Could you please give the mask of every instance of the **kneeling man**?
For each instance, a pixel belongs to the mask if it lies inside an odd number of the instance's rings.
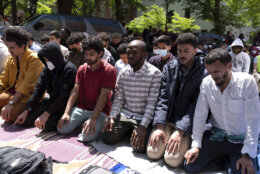
[[[19,115],[15,122],[16,123],[21,124],[25,126],[32,126],[34,125],[38,128],[42,130],[51,131],[56,130],[57,124],[61,116],[63,115],[70,92],[74,85],[75,76],[77,71],[75,66],[70,62],[64,59],[59,44],[55,42],[48,43],[39,51],[38,56],[42,62],[45,66],[32,95],[23,113]],[[46,90],[48,94],[41,102],[42,97],[45,93]]]
[[[95,37],[90,37],[88,39],[83,40],[82,45],[85,58],[87,63],[84,64],[79,67],[76,77],[76,83],[71,93],[64,113],[58,124],[58,132],[61,134],[69,134],[73,132],[76,128],[84,123],[82,132],[79,136],[79,140],[86,142],[90,142],[98,139],[105,122],[105,118],[109,115],[111,107],[111,91],[115,88],[116,78],[116,69],[105,60],[100,58],[104,51],[102,42],[99,38]],[[77,100],[78,101],[75,107],[73,107]]]
[[[232,66],[231,56],[224,50],[220,49],[216,49],[211,51],[205,60],[206,68],[210,75],[204,79],[200,87],[200,93],[196,107],[193,124],[192,147],[185,155],[186,161],[184,166],[187,172],[196,173],[201,171],[213,160],[220,156],[227,155],[229,158],[231,166],[231,173],[245,173],[246,170],[248,174],[256,173],[256,166],[255,159],[257,154],[257,150],[259,133],[259,99],[257,85],[253,77],[249,74],[238,72],[231,72]],[[212,125],[211,131],[206,131],[204,134],[205,124],[208,117],[209,110],[211,111],[210,122]]]
[[[159,69],[150,64],[146,60],[146,46],[144,42],[139,40],[134,40],[128,44],[126,52],[128,60],[129,65],[120,71],[117,81],[115,96],[110,116],[104,128],[106,130],[102,136],[102,140],[107,144],[113,144],[117,142],[123,138],[130,133],[131,135],[131,144],[135,152],[143,152],[146,150],[146,146],[149,136],[151,129],[149,125],[153,118],[155,106],[157,102],[161,80],[161,73]]]
[[[147,148],[147,154],[150,159],[157,160],[164,156],[165,162],[172,167],[177,167],[183,163],[184,155],[190,146],[191,127],[195,109],[196,103],[199,93],[200,84],[205,76],[205,67],[199,56],[195,56],[197,52],[196,45],[196,37],[191,33],[183,33],[178,36],[177,41],[177,45],[178,61],[175,59],[164,66],[162,74],[162,84],[160,89],[160,93],[157,105],[155,111],[154,126],[154,130],[150,138],[148,147]]]

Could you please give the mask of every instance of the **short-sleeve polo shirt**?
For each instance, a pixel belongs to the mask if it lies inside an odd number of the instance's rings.
[[[106,88],[113,89],[115,88],[116,80],[116,69],[105,60],[102,60],[102,63],[99,68],[93,71],[91,70],[90,66],[86,63],[80,66],[77,73],[76,79],[76,83],[79,84],[78,101],[77,107],[82,109],[87,110],[93,111],[95,107],[102,88]],[[107,115],[111,114],[110,113],[111,107],[111,94],[110,94],[105,105],[102,112],[103,112]]]

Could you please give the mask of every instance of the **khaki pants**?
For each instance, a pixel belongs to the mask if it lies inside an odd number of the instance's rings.
[[[8,123],[11,123],[15,121],[18,115],[23,112],[26,105],[27,104],[20,103],[16,103],[18,104],[13,105],[13,108],[11,112],[10,118],[8,120],[4,120]],[[3,107],[8,104],[12,96],[11,94],[5,93],[1,93],[0,96],[0,112],[1,112]]]
[[[147,149],[147,154],[148,158],[155,160],[157,160],[164,156],[164,159],[167,164],[172,167],[177,167],[183,164],[184,158],[184,156],[190,145],[191,139],[190,135],[186,136],[183,137],[180,147],[180,151],[175,151],[175,153],[173,153],[167,154],[169,153],[165,150],[167,145],[168,144],[166,144],[170,137],[174,133],[175,129],[174,126],[170,125],[171,124],[166,124],[164,128],[165,136],[166,143],[164,144],[160,138],[158,145],[156,146],[158,147],[153,147],[148,144]]]

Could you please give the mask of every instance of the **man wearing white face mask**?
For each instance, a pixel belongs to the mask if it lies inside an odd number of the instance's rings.
[[[204,65],[199,56],[196,56],[197,51],[196,46],[196,37],[191,33],[184,33],[179,35],[176,41],[177,47],[178,59],[171,61],[164,66],[162,73],[162,80],[157,104],[155,109],[153,122],[154,130],[151,134],[147,149],[147,155],[149,159],[157,160],[163,157],[167,164],[172,167],[179,167],[183,162],[185,153],[188,149],[190,145],[190,141],[191,127],[196,103],[199,93],[199,87],[202,80],[206,74]]]
[[[42,130],[51,131],[56,130],[56,128],[58,121],[64,112],[69,95],[72,88],[73,88],[77,70],[74,64],[64,59],[59,44],[55,42],[48,43],[39,51],[38,56],[42,62],[45,66],[31,97],[23,113],[18,116],[14,124],[21,124],[24,126],[32,126],[34,125],[38,128]],[[44,94],[46,90],[49,95],[50,96],[45,98],[40,102],[39,102]]]
[[[171,40],[170,36],[164,35],[162,35],[157,39],[156,44],[158,46],[158,50],[156,52],[159,54],[150,58],[148,62],[150,63],[162,71],[164,66],[165,65],[170,61],[176,58],[170,53],[171,45]]]

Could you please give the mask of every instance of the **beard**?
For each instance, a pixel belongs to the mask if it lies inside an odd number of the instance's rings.
[[[217,82],[215,81],[221,78],[215,78],[214,80],[216,85],[219,87],[223,86],[228,79],[228,74],[227,69],[219,82]]]
[[[77,48],[69,48],[69,51],[76,52],[78,51]]]
[[[97,64],[97,62],[99,58],[97,56],[96,59],[92,60],[90,60],[86,59],[87,64],[90,65],[94,65],[96,62]]]

